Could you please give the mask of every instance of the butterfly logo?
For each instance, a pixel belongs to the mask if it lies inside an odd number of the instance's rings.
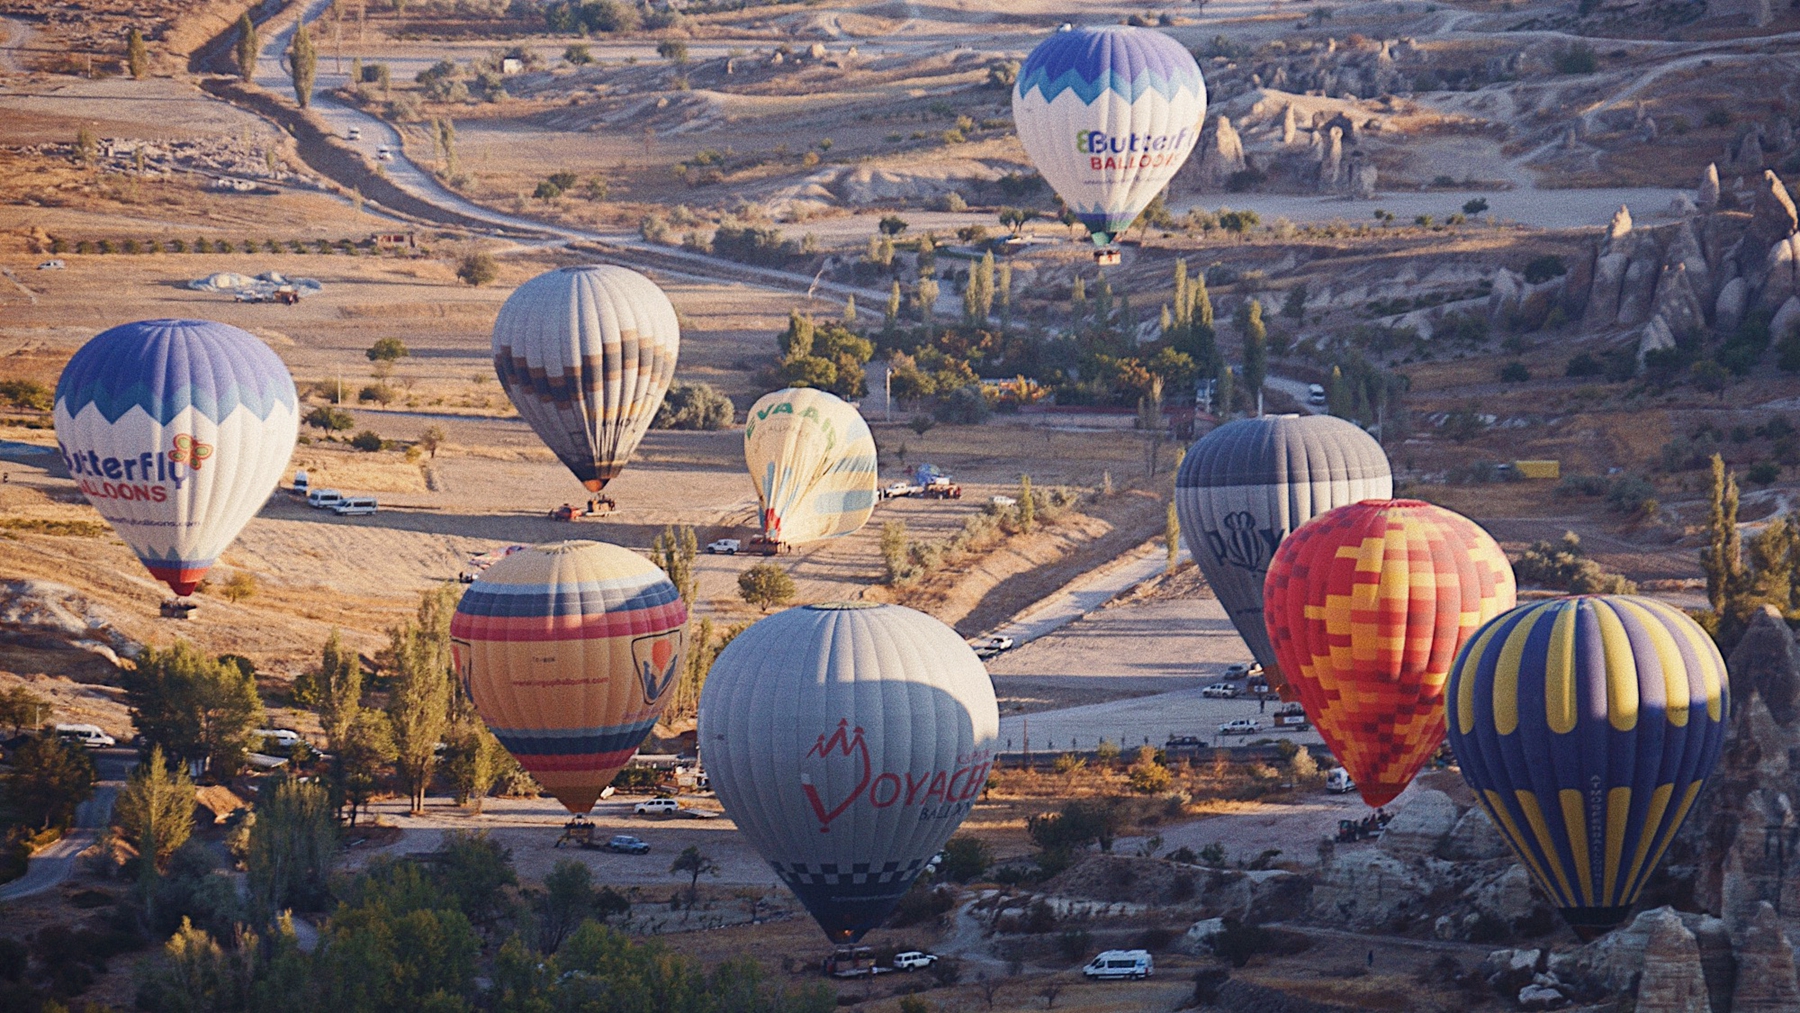
[[[676,675],[682,646],[682,630],[677,630],[635,638],[631,644],[634,666],[639,677],[646,704],[654,704],[665,694]]]
[[[1255,518],[1248,511],[1235,511],[1222,518],[1224,530],[1204,532],[1212,552],[1219,561],[1256,572],[1265,571],[1272,556],[1277,540],[1273,531],[1268,529],[1257,529]]]
[[[194,471],[201,470],[202,462],[213,456],[214,446],[198,440],[186,433],[174,436],[173,447],[168,456],[170,463],[185,463]]]
[[[802,789],[820,825],[820,833],[829,832],[829,824],[844,813],[868,787],[872,773],[869,753],[862,727],[851,727],[846,719],[841,719],[836,729],[830,736],[820,735],[816,743],[805,755],[810,758],[816,756],[823,760],[835,753],[856,764],[859,778],[841,801],[829,807],[819,793],[810,774],[801,774]]]

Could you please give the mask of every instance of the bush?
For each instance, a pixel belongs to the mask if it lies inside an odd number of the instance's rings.
[[[1782,470],[1780,465],[1770,461],[1760,461],[1750,467],[1747,472],[1747,478],[1753,483],[1760,486],[1767,486],[1779,480]]]
[[[1572,378],[1586,378],[1599,376],[1603,374],[1604,368],[1602,361],[1591,353],[1583,352],[1570,359],[1565,368],[1565,376]]]
[[[1500,371],[1499,377],[1502,382],[1513,383],[1519,383],[1528,382],[1531,378],[1531,371],[1521,362],[1516,361],[1505,364]]]
[[[972,384],[953,391],[939,404],[934,413],[940,422],[959,424],[982,424],[992,412],[986,397],[979,385]]]
[[[1616,480],[1607,495],[1606,503],[1610,510],[1620,513],[1632,513],[1641,509],[1643,503],[1654,498],[1656,489],[1651,482],[1641,476],[1627,475]]]
[[[319,406],[308,412],[302,419],[307,425],[330,432],[347,431],[354,427],[354,420],[349,412],[327,406]]]
[[[1582,75],[1595,73],[1598,65],[1596,52],[1592,46],[1586,43],[1580,42],[1560,47],[1553,52],[1551,59],[1552,65],[1558,74],[1571,75]]]
[[[980,877],[993,862],[992,849],[985,841],[967,834],[958,834],[948,841],[944,849],[944,858],[938,871],[948,879],[963,883],[967,883]]]
[[[54,406],[54,393],[51,388],[37,381],[26,379],[0,380],[0,398],[12,407],[23,410],[52,411]]]
[[[1534,258],[1526,264],[1523,272],[1524,280],[1531,284],[1537,284],[1566,274],[1567,268],[1561,257],[1547,254]]]
[[[490,283],[496,279],[498,274],[498,267],[494,258],[486,252],[474,252],[463,257],[458,265],[456,273],[458,278],[469,285],[477,287]]]
[[[797,252],[796,244],[785,238],[779,230],[771,227],[722,222],[713,234],[712,245],[715,253],[726,258],[753,265],[766,266],[782,266]]]
[[[767,612],[769,608],[781,606],[792,600],[796,591],[793,579],[777,563],[763,562],[748,568],[738,577],[739,595],[745,602]]]
[[[378,383],[363,386],[358,393],[358,400],[363,403],[378,403],[384,406],[388,405],[398,398],[399,392],[392,387],[384,383]]]
[[[654,429],[691,430],[720,430],[731,424],[735,416],[735,407],[731,400],[706,382],[672,384],[650,425]]]
[[[1526,548],[1513,562],[1515,576],[1521,585],[1535,585],[1576,594],[1634,594],[1637,590],[1636,585],[1621,575],[1607,571],[1596,561],[1586,556],[1578,536],[1571,532],[1566,532],[1558,542],[1541,540]]]
[[[383,439],[372,430],[365,429],[350,440],[350,445],[359,451],[372,452],[381,450],[383,446]]]
[[[939,919],[955,907],[957,896],[956,891],[947,887],[933,886],[928,875],[921,875],[901,898],[888,922],[890,927],[904,927]]]

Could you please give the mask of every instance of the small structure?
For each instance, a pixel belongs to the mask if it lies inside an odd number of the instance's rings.
[[[402,232],[379,232],[371,235],[371,241],[377,248],[386,249],[403,247],[409,249],[416,249],[417,245],[414,232],[409,230]]]
[[[1527,479],[1556,480],[1560,478],[1560,460],[1517,460],[1512,463],[1516,471],[1520,476]]]
[[[520,73],[524,68],[523,61],[517,58],[511,57],[502,58],[501,65],[501,72],[505,75],[514,75]]]

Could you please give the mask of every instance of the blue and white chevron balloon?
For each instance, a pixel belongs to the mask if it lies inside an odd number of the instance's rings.
[[[1191,54],[1171,37],[1150,29],[1121,26],[1078,28],[1065,26],[1030,52],[1019,73],[1013,96],[1014,119],[1022,142],[1034,165],[1100,244],[1128,228],[1186,161],[1198,141],[1206,107],[1206,88],[1200,69]]]
[[[218,557],[266,502],[287,467],[295,445],[299,423],[296,387],[286,366],[263,342],[237,327],[206,321],[163,319],[128,323],[101,333],[76,352],[60,376],[54,406],[54,422],[60,451],[72,479],[156,578],[180,595],[191,594]]]

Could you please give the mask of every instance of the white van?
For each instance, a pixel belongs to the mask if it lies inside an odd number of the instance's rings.
[[[55,732],[59,739],[71,743],[77,743],[89,749],[109,748],[116,745],[116,740],[97,726],[90,724],[56,724]]]
[[[333,512],[340,516],[363,515],[371,515],[378,512],[378,504],[376,498],[364,496],[352,496],[343,498],[332,507]]]
[[[301,741],[301,737],[296,730],[278,728],[274,729],[265,728],[254,730],[253,734],[266,745],[272,740],[275,746],[283,750],[290,750]]]
[[[1111,950],[1102,952],[1083,968],[1083,974],[1090,979],[1144,979],[1153,975],[1153,959],[1147,950]]]
[[[1323,405],[1327,403],[1328,399],[1327,393],[1323,385],[1315,383],[1309,385],[1308,390],[1308,403],[1312,405]]]
[[[307,470],[301,469],[296,471],[293,481],[292,488],[296,494],[307,495],[310,491],[310,482]]]
[[[311,489],[307,495],[307,502],[310,507],[325,509],[334,508],[345,497],[336,489]]]
[[[1336,767],[1328,771],[1326,778],[1326,789],[1329,793],[1338,794],[1344,794],[1356,789],[1356,784],[1344,767]]]

